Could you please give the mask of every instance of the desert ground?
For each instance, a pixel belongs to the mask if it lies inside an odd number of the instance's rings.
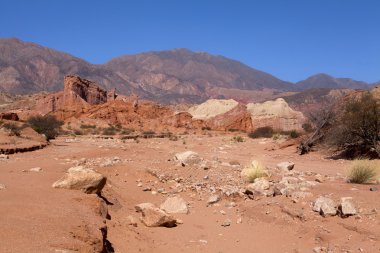
[[[0,252],[58,252],[62,253],[81,252],[275,252],[287,253],[320,252],[380,252],[380,226],[379,213],[380,207],[378,185],[360,185],[346,183],[345,173],[351,161],[329,159],[329,153],[314,152],[301,156],[297,154],[295,146],[278,145],[282,140],[244,138],[243,142],[233,141],[234,133],[204,131],[204,134],[188,134],[179,136],[178,140],[165,138],[131,139],[123,140],[117,137],[103,138],[96,136],[60,136],[45,148],[34,151],[3,156],[0,160]],[[186,202],[187,213],[172,213],[177,225],[173,227],[148,227],[141,222],[141,215],[134,206],[147,202],[160,206],[166,199],[176,195]],[[100,196],[76,190],[53,188],[51,184],[63,177],[68,169],[77,166],[92,168],[108,178]],[[269,170],[270,189],[259,193],[246,191],[248,183],[240,173],[253,160],[260,161]],[[320,196],[326,196],[339,204],[341,197],[352,197],[356,213],[347,217],[322,215],[313,210],[313,203]],[[296,190],[289,194],[266,194],[280,180],[287,180],[289,184],[297,185]],[[200,163],[184,164],[175,159],[176,154],[186,151],[194,151],[199,155]],[[294,169],[286,171],[276,168],[277,163],[288,161],[295,163]]]

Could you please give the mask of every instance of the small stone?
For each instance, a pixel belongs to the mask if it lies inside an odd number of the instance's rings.
[[[207,203],[209,204],[213,204],[218,202],[220,200],[220,196],[218,195],[213,195],[211,196],[210,196]]]
[[[129,215],[128,217],[127,215],[127,224],[129,225],[133,225],[131,226],[137,227],[137,222],[135,218],[133,216]]]
[[[294,169],[295,164],[292,162],[280,162],[282,163],[278,163],[276,167],[279,169],[286,171],[289,171]]]
[[[4,154],[0,154],[0,160],[4,160],[9,159],[9,156]]]
[[[41,172],[42,170],[42,168],[38,167],[33,168],[29,169],[30,172]]]
[[[153,189],[150,187],[147,187],[143,188],[143,191],[151,191]]]
[[[207,175],[203,177],[204,180],[208,180],[209,178],[209,176]]]
[[[238,217],[236,222],[237,224],[241,224],[242,222],[242,218],[240,217]]]
[[[220,210],[220,212],[222,215],[226,215],[226,212],[224,210]]]
[[[321,247],[317,246],[319,247],[314,247],[313,250],[314,253],[318,253],[325,252],[326,248],[325,247]]]
[[[140,181],[137,185],[137,187],[142,187],[143,185]]]
[[[378,191],[378,188],[376,187],[372,187],[368,190],[373,191]]]
[[[231,224],[231,220],[229,219],[228,219],[224,220],[224,221],[221,225],[221,226],[226,227],[230,226]]]
[[[6,186],[5,185],[0,183],[0,190],[5,190],[6,188]]]

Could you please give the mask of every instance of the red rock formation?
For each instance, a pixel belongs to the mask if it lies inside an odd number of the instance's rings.
[[[236,107],[229,111],[223,114],[221,114],[207,120],[206,123],[211,129],[220,130],[230,130],[251,131],[253,127],[252,125],[252,121],[250,113],[248,113],[245,105],[239,103]]]
[[[66,76],[64,79],[64,91],[53,94],[47,96],[36,103],[36,110],[43,114],[52,113],[50,112],[57,113],[61,118],[65,118],[77,115],[78,116],[87,111],[94,105],[104,104],[109,100],[113,101],[117,97],[115,89],[114,89],[109,92],[100,88],[96,83],[76,76]]]

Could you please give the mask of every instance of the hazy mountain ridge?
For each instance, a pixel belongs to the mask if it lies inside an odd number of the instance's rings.
[[[334,78],[324,74],[316,75],[295,84],[281,80],[267,73],[251,68],[243,63],[220,56],[216,56],[201,52],[197,53],[186,49],[177,49],[165,51],[143,53],[134,55],[126,55],[112,59],[104,64],[95,65],[66,53],[31,43],[13,39],[0,39],[0,91],[16,94],[28,94],[43,91],[57,91],[63,88],[63,76],[71,74],[79,75],[85,78],[95,81],[107,89],[116,88],[119,93],[124,94],[136,93],[142,97],[166,103],[181,102],[201,102],[211,97],[230,98],[239,99],[238,90],[248,94],[257,93],[256,97],[265,96],[271,99],[273,94],[290,91],[297,91],[312,88],[345,88],[360,89],[369,87],[367,83],[345,78]]]

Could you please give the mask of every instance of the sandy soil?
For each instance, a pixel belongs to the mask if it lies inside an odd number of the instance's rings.
[[[90,137],[70,138],[61,137],[42,150],[11,155],[9,159],[0,161],[0,181],[6,188],[0,191],[0,252],[98,252],[103,246],[101,228],[108,227],[107,240],[111,243],[115,252],[285,252],[293,253],[313,252],[314,247],[325,247],[324,252],[380,252],[380,223],[378,211],[380,207],[380,191],[368,191],[374,185],[357,185],[345,183],[344,173],[350,161],[326,159],[327,155],[316,152],[305,156],[296,155],[294,147],[272,150],[275,141],[262,139],[255,140],[247,139],[241,143],[231,141],[231,136],[214,134],[214,136],[204,135],[185,135],[176,142],[165,139],[142,139],[137,142],[133,140],[99,139]],[[207,206],[207,201],[212,192],[237,187],[244,187],[245,183],[240,177],[240,170],[255,158],[270,168],[283,161],[294,161],[296,174],[311,180],[320,174],[323,182],[309,190],[313,195],[298,199],[284,196],[262,197],[253,200],[239,194],[224,195],[219,203]],[[144,202],[151,202],[159,206],[168,196],[177,194],[189,203],[190,214],[173,214],[184,223],[172,228],[148,228],[139,221],[140,215],[135,212],[134,205]],[[105,201],[96,196],[73,190],[55,189],[51,187],[52,183],[62,177],[67,169],[79,163],[84,163],[107,176],[108,180],[102,194],[108,202],[108,220],[104,213]],[[312,211],[311,204],[319,195],[327,195],[337,201],[342,197],[353,197],[359,215],[344,218],[337,216],[325,218]],[[183,167],[173,160],[174,154],[187,150],[195,151],[212,165],[209,169],[187,166]],[[42,167],[42,172],[29,172],[32,167]],[[221,226],[228,218],[232,224],[226,227]],[[131,216],[137,222],[137,226],[131,225]],[[120,158],[121,162],[112,162],[115,156]],[[142,191],[149,186],[152,191]],[[241,166],[230,166],[238,162]]]

